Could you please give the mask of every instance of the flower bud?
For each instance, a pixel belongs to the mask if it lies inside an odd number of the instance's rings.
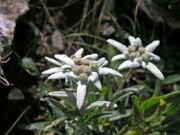
[[[145,48],[143,47],[139,47],[138,50],[138,52],[142,54],[145,53]]]
[[[128,47],[128,52],[135,52],[136,51],[136,47],[131,45],[129,46]]]
[[[81,59],[81,64],[84,65],[89,65],[89,60],[85,59],[83,59],[82,61]]]
[[[77,66],[77,65],[73,67],[72,70],[76,76],[77,75],[80,74],[82,70],[81,71],[81,66]]]
[[[81,59],[79,58],[73,58],[73,60],[75,64],[76,65],[82,64],[81,63]]]
[[[140,57],[141,56],[140,52],[136,51],[136,57]]]
[[[126,57],[129,57],[129,52],[127,51],[125,51],[124,54]]]
[[[98,64],[95,62],[94,62],[90,64],[92,72],[93,71],[94,71],[98,68]]]
[[[140,58],[139,56],[137,60],[140,62],[144,61],[143,60],[142,55]]]
[[[150,53],[146,53],[142,55],[143,60],[147,61],[148,60],[151,58],[151,54]]]
[[[90,73],[91,71],[91,67],[89,66],[82,66],[84,67],[80,67],[82,68],[82,72],[85,73]]]
[[[79,76],[80,80],[83,81],[87,81],[88,79],[88,75],[85,73],[81,73]]]
[[[72,59],[76,58],[76,56],[72,55],[69,57]]]
[[[129,54],[130,59],[131,58],[135,58],[136,56],[136,52],[133,52]]]

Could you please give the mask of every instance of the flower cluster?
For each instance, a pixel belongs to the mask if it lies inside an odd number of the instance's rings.
[[[79,50],[69,57],[67,55],[63,54],[56,54],[54,55],[55,59],[47,57],[45,57],[48,61],[56,65],[56,67],[51,68],[42,72],[42,74],[49,75],[47,79],[65,79],[68,81],[72,81],[76,83],[77,85],[77,90],[75,95],[77,108],[81,110],[85,102],[88,90],[88,86],[93,83],[100,91],[102,89],[102,85],[99,79],[100,74],[101,75],[110,75],[119,77],[123,76],[118,72],[110,68],[105,67],[108,63],[108,61],[104,58],[102,58],[98,59],[98,54],[94,53],[89,55],[83,56],[82,57],[84,50],[85,49],[81,48]],[[160,43],[158,40],[151,43],[145,47],[142,46],[142,42],[140,38],[135,38],[131,36],[128,37],[130,44],[128,47],[112,39],[108,39],[107,42],[118,49],[122,54],[115,55],[112,59],[112,61],[123,59],[126,60],[117,68],[120,70],[128,68],[136,68],[142,66],[142,67],[147,69],[152,72],[155,76],[162,80],[164,79],[164,77],[160,70],[150,61],[159,61],[160,57],[153,53],[153,52],[159,44]],[[63,94],[58,92],[52,93],[51,91],[50,95],[62,96]]]
[[[48,79],[65,79],[69,81],[73,81],[77,83],[77,90],[76,94],[77,96],[76,100],[77,108],[80,109],[83,107],[85,100],[87,92],[87,88],[90,83],[94,83],[96,87],[100,90],[103,88],[99,79],[99,75],[106,75],[106,74],[119,77],[122,77],[122,75],[118,72],[110,68],[104,67],[105,66],[109,63],[108,62],[105,58],[100,58],[98,61],[98,54],[92,54],[82,57],[83,51],[84,53],[83,47],[76,52],[76,53],[69,57],[66,55],[62,54],[58,54],[54,55],[55,59],[54,59],[47,57],[46,58],[48,61],[58,66],[59,67],[53,67],[41,73],[43,74],[47,74],[49,75]]]
[[[139,37],[135,38],[131,36],[128,37],[130,43],[131,44],[127,47],[121,43],[116,41],[112,39],[108,39],[107,42],[111,45],[118,49],[122,54],[119,54],[113,57],[112,60],[112,61],[121,60],[119,59],[124,59],[125,61],[117,68],[120,70],[128,68],[137,68],[141,66],[146,69],[147,69],[151,72],[157,77],[162,80],[164,79],[164,77],[160,70],[150,61],[160,61],[160,57],[152,52],[157,48],[160,43],[160,41],[158,40],[156,40],[149,44],[145,47],[142,46],[142,42],[140,38]]]

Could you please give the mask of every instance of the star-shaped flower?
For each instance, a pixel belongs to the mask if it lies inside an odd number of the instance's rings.
[[[110,68],[104,67],[105,66],[108,64],[108,61],[104,58],[97,60],[98,56],[99,55],[95,53],[82,57],[83,51],[84,53],[83,47],[76,52],[76,53],[69,57],[67,55],[63,54],[58,54],[54,55],[55,59],[49,58],[50,57],[45,57],[48,61],[56,65],[57,65],[57,67],[53,67],[41,73],[49,75],[48,79],[65,79],[69,81],[74,81],[77,85],[77,97],[76,102],[78,110],[79,109],[81,109],[84,104],[86,97],[87,92],[87,88],[89,84],[94,83],[96,87],[100,90],[103,88],[99,79],[99,75],[106,75],[106,74],[119,77],[122,77],[122,75],[118,72]]]
[[[124,59],[125,61],[117,68],[120,70],[128,68],[137,68],[141,66],[146,69],[147,69],[151,72],[157,77],[162,80],[164,79],[164,77],[160,70],[150,61],[160,61],[160,57],[152,52],[157,48],[160,43],[160,41],[158,40],[156,40],[149,44],[145,47],[142,46],[142,42],[140,38],[139,37],[135,38],[133,36],[129,36],[128,38],[130,43],[131,44],[127,47],[123,44],[112,39],[108,39],[107,42],[111,45],[118,49],[122,54],[119,54],[113,57],[112,60],[112,61],[121,60],[119,59]]]

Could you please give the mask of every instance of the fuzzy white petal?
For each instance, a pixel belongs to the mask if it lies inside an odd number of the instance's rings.
[[[146,51],[151,52],[152,52],[159,46],[160,42],[159,40],[157,40],[153,41],[153,42],[149,44],[145,47]]]
[[[65,74],[61,72],[57,72],[59,73],[55,73],[49,76],[48,79],[65,79],[66,78],[66,74]]]
[[[141,64],[143,68],[146,68],[146,62],[143,61]]]
[[[123,44],[112,39],[108,39],[107,42],[111,45],[118,49],[119,51],[123,53],[126,49],[127,51],[127,47]]]
[[[89,59],[94,60],[98,58],[98,54],[94,53],[94,54],[84,56],[82,59]]]
[[[78,83],[77,89],[77,93],[76,104],[78,109],[79,109],[80,111],[83,106],[85,102],[87,90],[87,86],[80,83]]]
[[[138,61],[134,60],[131,65],[131,68],[136,68],[140,66],[140,63]]]
[[[85,109],[88,110],[94,107],[101,107],[112,108],[116,108],[117,106],[118,105],[111,102],[107,101],[96,101],[92,103]]]
[[[119,55],[114,56],[111,61],[116,61],[121,59],[125,59],[127,57],[123,54],[119,54]]]
[[[49,92],[48,95],[51,96],[61,98],[69,98],[76,99],[76,94],[72,92],[64,91],[52,91],[54,92]]]
[[[93,82],[97,80],[98,78],[98,74],[96,72],[92,72],[90,76],[88,77],[88,81],[92,81]]]
[[[122,77],[122,75],[118,72],[110,68],[103,67],[105,68],[99,68],[98,72],[100,73],[98,74],[108,75],[117,76],[118,77]]]
[[[98,67],[102,66],[106,60],[104,57],[100,59],[97,61],[97,63]]]
[[[139,37],[135,38],[132,36],[128,36],[128,37],[130,44],[131,45],[138,46],[142,46],[142,42],[140,38]]]
[[[158,78],[161,80],[164,80],[164,77],[162,73],[153,63],[149,62],[146,67],[146,68]]]
[[[160,61],[161,59],[159,56],[153,53],[149,53],[153,56],[152,57],[151,59],[155,61]]]
[[[118,68],[120,70],[130,68],[136,68],[140,66],[140,65],[137,61],[133,61],[127,60],[123,62]]]
[[[81,48],[77,51],[76,52],[74,55],[75,57],[80,58],[81,58],[84,51],[84,50],[85,49]]]
[[[56,54],[55,57],[57,59],[60,61],[61,61],[69,65],[74,66],[74,64],[73,60],[66,55],[63,54],[59,55],[61,54]]]
[[[104,62],[100,67],[106,66],[108,63],[108,61],[106,59]]]
[[[77,80],[78,79],[78,75],[77,77],[73,72],[67,72],[66,74],[68,78],[68,79],[73,80]]]
[[[132,36],[128,36],[128,39],[130,43],[130,45],[133,45],[135,41],[135,38]]]
[[[100,90],[102,90],[102,85],[100,81],[101,80],[96,80],[94,83],[96,87]]]
[[[62,71],[61,67],[53,67],[55,68],[51,68],[42,72],[41,74],[51,74],[55,73],[60,72]]]
[[[69,69],[73,66],[68,65],[64,65],[60,68],[65,69]]]
[[[62,64],[58,61],[54,59],[47,57],[45,57],[45,59],[54,64],[60,66],[62,66]]]

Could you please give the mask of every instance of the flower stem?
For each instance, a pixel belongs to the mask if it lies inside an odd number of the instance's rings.
[[[30,106],[28,106],[19,116],[16,120],[8,130],[5,134],[6,135],[8,135],[19,121],[30,108]]]
[[[129,78],[132,72],[132,68],[130,68],[125,76],[125,77],[121,84],[118,88],[117,91],[120,91],[122,89]]]

